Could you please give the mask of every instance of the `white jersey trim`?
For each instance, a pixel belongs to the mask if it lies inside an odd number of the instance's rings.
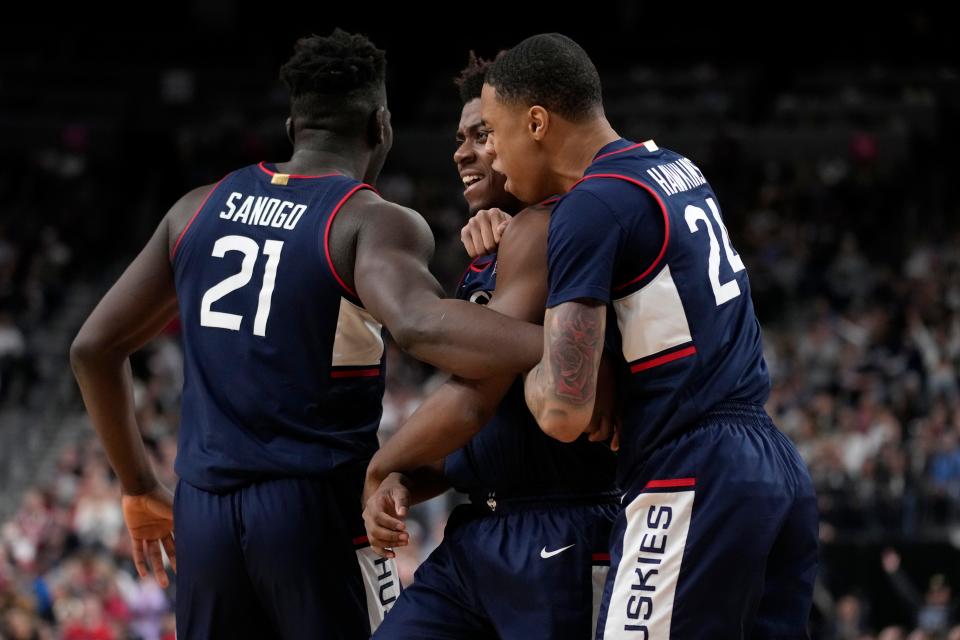
[[[667,264],[655,278],[642,288],[624,297],[613,301],[619,329],[622,339],[622,351],[627,362],[632,362],[693,341],[679,292]]]

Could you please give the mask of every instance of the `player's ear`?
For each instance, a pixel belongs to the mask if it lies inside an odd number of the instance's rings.
[[[294,144],[295,140],[292,116],[286,119],[285,126],[286,133],[287,137],[291,144]]]
[[[382,105],[372,112],[368,121],[368,132],[367,130],[368,139],[372,147],[378,146],[386,142],[389,136],[389,116],[386,107]]]
[[[533,105],[528,111],[528,120],[527,124],[528,130],[532,138],[537,141],[541,141],[545,136],[550,124],[550,115],[548,111],[539,105]]]

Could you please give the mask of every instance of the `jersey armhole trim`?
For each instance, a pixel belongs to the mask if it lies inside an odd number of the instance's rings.
[[[191,217],[184,228],[180,233],[173,247],[170,251],[170,260],[173,261],[176,255],[177,250],[189,229],[200,212],[205,206],[207,202],[212,195],[219,187],[222,182],[232,174],[227,174],[218,181],[206,195],[200,205]]]
[[[358,191],[364,189],[368,189],[376,193],[378,193],[374,187],[365,183],[361,183],[350,189],[341,199],[334,208],[327,222],[324,234],[324,251],[326,260],[330,270],[335,279],[338,283],[348,294],[354,298],[359,299],[358,293],[348,286],[338,273],[334,265],[329,245],[329,238],[333,221],[347,200]]]
[[[572,186],[571,190],[578,184],[588,179],[601,178],[610,178],[623,180],[642,188],[648,192],[656,201],[660,208],[664,221],[664,238],[659,253],[650,266],[634,278],[626,282],[612,287],[611,291],[619,291],[641,280],[650,274],[662,261],[666,252],[670,236],[670,224],[668,212],[664,202],[656,192],[649,186],[640,181],[625,175],[608,173],[586,175]]]

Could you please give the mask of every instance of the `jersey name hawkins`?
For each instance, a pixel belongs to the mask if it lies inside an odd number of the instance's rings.
[[[701,171],[693,162],[686,158],[682,158],[676,161],[666,163],[647,169],[647,173],[667,196],[690,190],[705,185],[706,181]]]

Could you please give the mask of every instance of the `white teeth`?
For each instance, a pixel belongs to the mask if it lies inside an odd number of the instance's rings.
[[[483,179],[483,176],[471,175],[469,176],[464,176],[462,179],[464,186],[470,186]]]

